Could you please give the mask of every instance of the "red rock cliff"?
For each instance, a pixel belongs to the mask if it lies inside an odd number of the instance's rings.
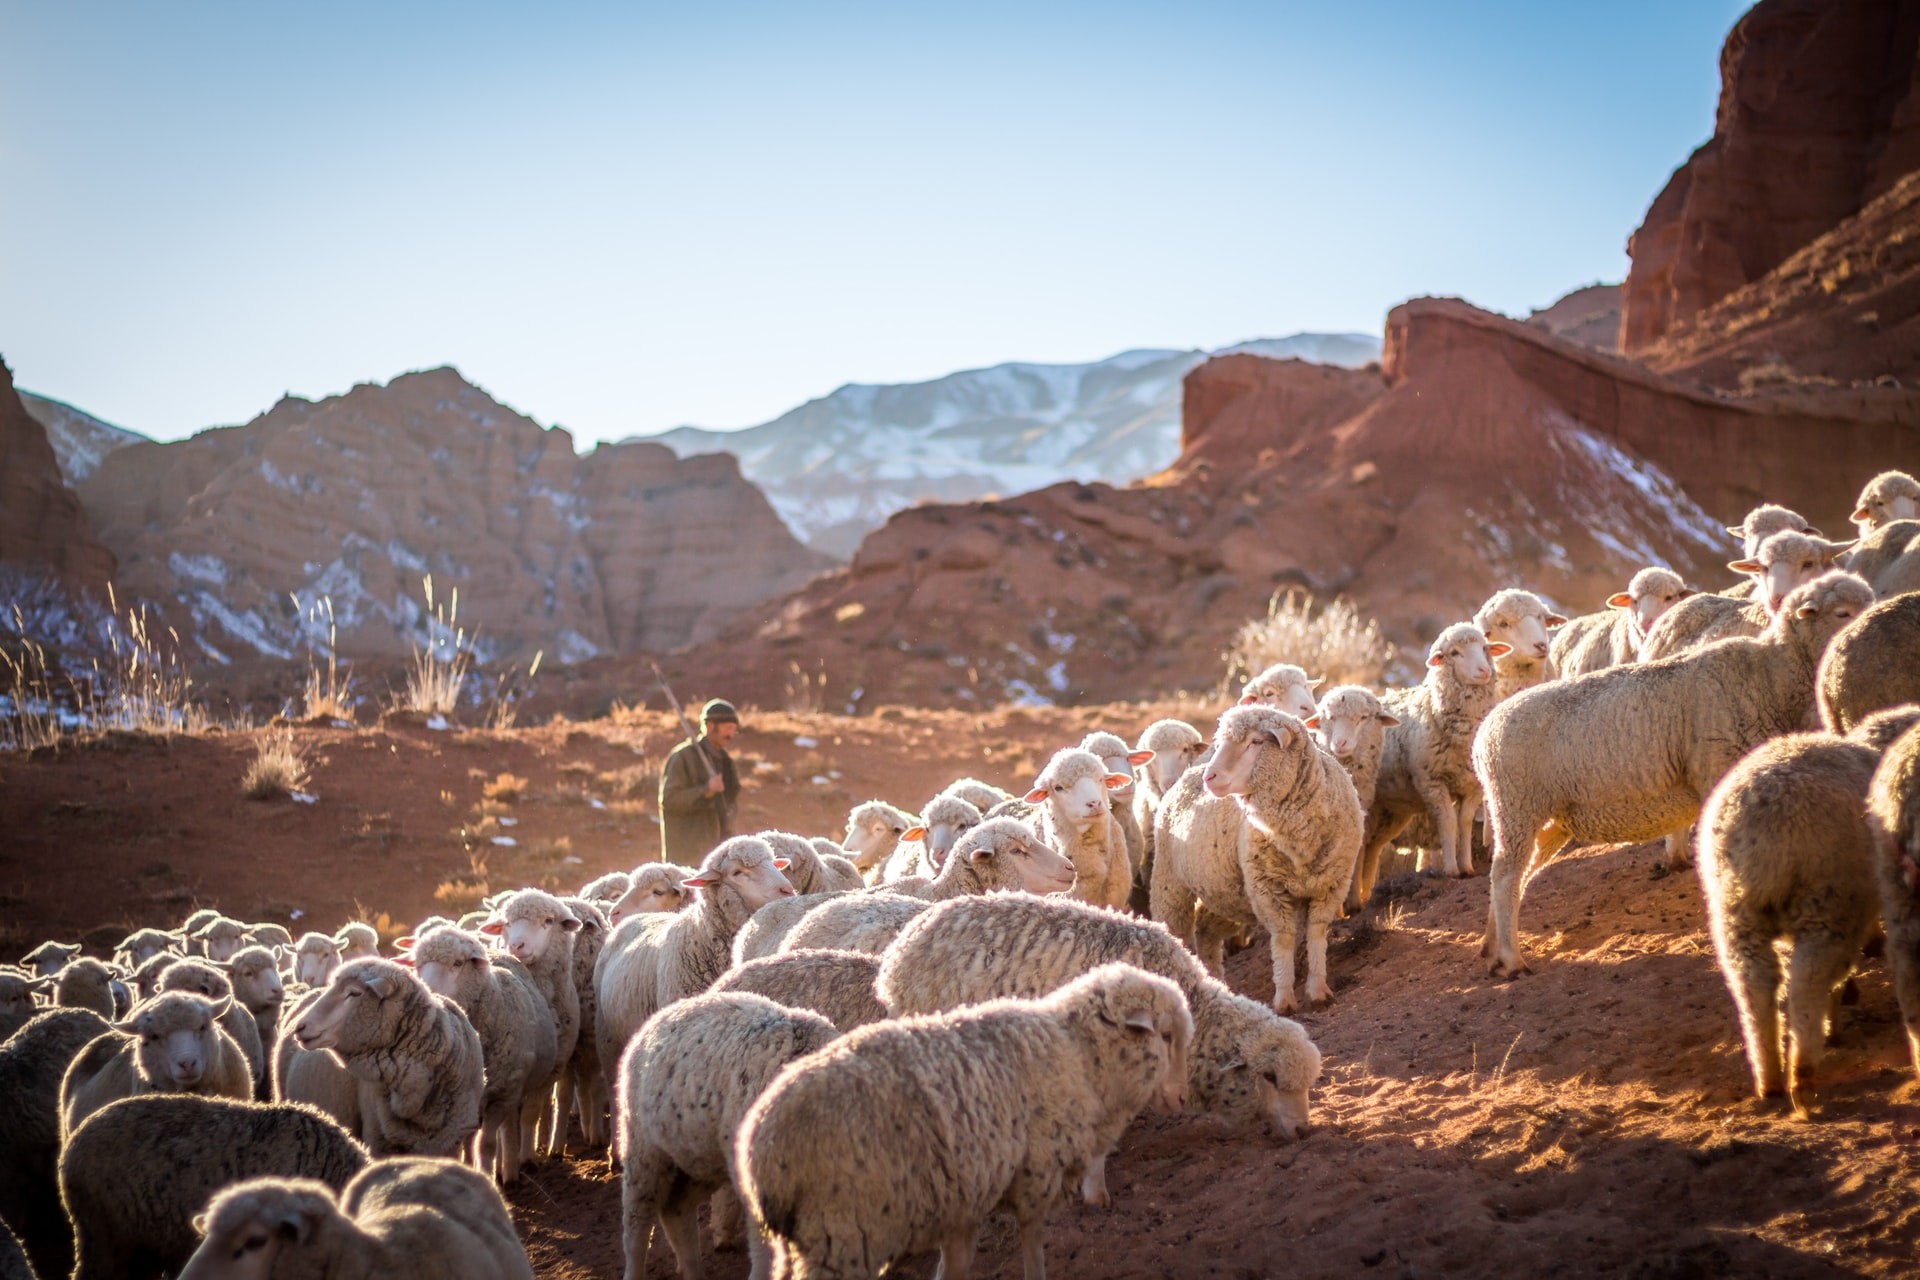
[[[26,411],[16,391],[10,369],[0,361],[0,562],[31,571],[52,571],[70,586],[103,590],[114,573],[114,557],[98,539],[80,501],[63,480],[44,427]]]

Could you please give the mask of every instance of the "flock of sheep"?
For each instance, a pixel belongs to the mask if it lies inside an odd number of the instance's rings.
[[[1485,956],[1496,975],[1525,973],[1517,916],[1526,879],[1571,842],[1667,840],[1676,865],[1697,851],[1712,935],[1740,1016],[1757,1091],[1810,1106],[1832,1001],[1881,927],[1917,1068],[1920,1047],[1920,483],[1890,471],[1861,495],[1857,542],[1830,543],[1789,510],[1765,505],[1729,532],[1743,542],[1742,587],[1701,596],[1662,567],[1643,568],[1602,613],[1567,621],[1529,591],[1505,589],[1433,640],[1418,687],[1324,691],[1299,666],[1277,665],[1251,680],[1211,737],[1167,719],[1128,742],[1104,731],[1055,753],[1023,796],[963,778],[914,812],[877,800],[854,807],[839,841],[770,832],[727,839],[692,870],[655,863],[601,877],[570,898],[522,888],[459,920],[426,919],[385,958],[367,925],[303,937],[201,911],[173,930],[140,929],[107,961],[49,942],[0,981],[0,1222],[0,1275],[249,1277],[532,1274],[498,1187],[570,1140],[606,1147],[621,1173],[627,1276],[640,1277],[657,1226],[687,1277],[702,1275],[696,1208],[710,1198],[714,1236],[747,1244],[755,1276],[872,1276],[905,1255],[937,1251],[946,1280],[968,1275],[979,1225],[996,1209],[1013,1215],[1029,1280],[1043,1275],[1042,1224],[1069,1195],[1105,1205],[1105,1158],[1143,1109],[1199,1110],[1287,1141],[1307,1133],[1320,1053],[1289,1012],[1328,1001],[1327,932],[1340,916],[1368,910],[1384,849],[1413,844],[1444,874],[1473,875],[1480,806],[1491,851]],[[1221,960],[1259,927],[1270,937],[1275,996],[1269,1006],[1228,988]]]

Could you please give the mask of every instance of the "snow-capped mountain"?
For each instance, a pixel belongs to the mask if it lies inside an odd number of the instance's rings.
[[[106,455],[125,445],[146,441],[147,437],[133,431],[110,424],[66,403],[19,389],[19,398],[29,414],[45,427],[65,482],[73,487],[92,475]]]
[[[895,512],[922,500],[963,501],[1035,489],[1067,479],[1125,484],[1166,467],[1179,453],[1182,378],[1209,355],[1240,352],[1356,367],[1380,358],[1380,341],[1366,334],[1305,334],[1246,342],[1217,353],[1158,349],[1128,351],[1095,363],[1074,365],[1011,363],[955,373],[929,382],[894,385],[846,385],[760,426],[725,432],[685,426],[649,438],[684,456],[722,451],[738,455],[744,475],[762,488],[787,524],[814,548],[846,559],[862,537]]]

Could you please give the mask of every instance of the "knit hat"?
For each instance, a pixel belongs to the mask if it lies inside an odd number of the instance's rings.
[[[701,712],[701,720],[702,724],[725,723],[740,724],[740,718],[734,706],[726,700],[715,698],[705,704]]]

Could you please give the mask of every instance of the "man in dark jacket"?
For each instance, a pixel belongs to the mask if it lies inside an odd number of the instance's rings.
[[[740,719],[734,707],[722,699],[707,701],[701,712],[702,734],[696,742],[681,742],[667,757],[659,785],[663,860],[696,867],[713,848],[733,834],[733,820],[740,790],[736,768],[726,749],[738,732]]]

